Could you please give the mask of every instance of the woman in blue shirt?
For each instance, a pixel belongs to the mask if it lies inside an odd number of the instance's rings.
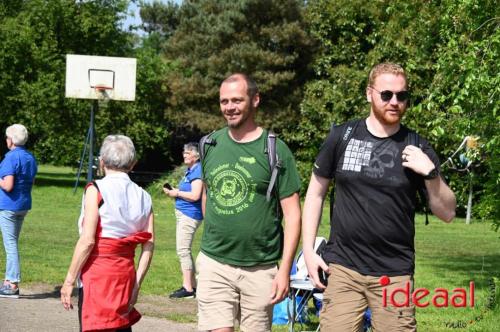
[[[23,125],[17,124],[7,127],[5,136],[7,147],[10,150],[0,164],[0,228],[2,233],[4,246],[6,254],[6,268],[5,279],[0,289],[0,297],[6,297],[19,298],[19,289],[18,285],[21,279],[18,246],[18,240],[24,218],[31,207],[31,191],[37,170],[37,164],[35,159],[32,154],[27,151],[24,146],[28,138],[28,131]]]
[[[202,177],[199,152],[197,143],[189,143],[184,146],[183,156],[187,169],[185,175],[179,184],[179,188],[163,189],[166,195],[175,198],[176,230],[176,249],[181,265],[183,277],[183,282],[182,287],[170,294],[170,298],[191,298],[196,296],[196,290],[195,269],[192,256],[191,247],[194,236],[203,218],[201,207],[201,199],[203,184],[201,179]]]

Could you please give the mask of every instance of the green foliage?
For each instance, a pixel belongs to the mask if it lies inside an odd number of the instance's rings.
[[[140,1],[140,16],[142,21],[141,28],[149,34],[156,33],[167,39],[174,33],[179,23],[179,5],[172,1],[168,1],[166,4],[156,0],[151,3]]]
[[[443,1],[439,2],[427,1],[390,1],[368,2],[357,0],[314,0],[308,2],[306,16],[311,34],[321,47],[313,62],[316,79],[307,82],[301,107],[301,116],[298,128],[285,133],[285,139],[298,148],[296,155],[303,178],[309,178],[312,162],[332,123],[340,123],[353,118],[367,116],[369,107],[365,98],[368,72],[373,65],[385,61],[400,63],[407,70],[412,96],[412,104],[405,117],[404,123],[429,139],[443,161],[456,149],[465,136],[480,136],[480,152],[475,154],[475,182],[474,215],[500,221],[498,189],[500,182],[499,171],[499,140],[498,136],[500,79],[499,72],[499,10],[496,1],[483,0]],[[445,167],[444,172],[457,195],[460,207],[459,212],[463,213],[467,200],[467,178],[456,174]]]
[[[434,75],[427,97],[423,102],[419,115],[429,112],[443,114],[426,123],[431,137],[446,151],[452,151],[465,136],[479,136],[479,149],[473,156],[472,151],[468,151],[468,157],[473,160],[475,202],[473,211],[481,217],[493,219],[498,228],[500,224],[500,197],[498,189],[500,182],[499,164],[500,138],[499,134],[500,112],[500,67],[498,59],[500,58],[500,13],[496,1],[479,0],[475,1],[444,1],[445,6],[440,16],[440,28],[439,33],[442,39],[436,50],[433,71]],[[466,181],[454,175],[452,182],[457,191],[464,194],[459,196],[459,203],[462,211],[466,204]]]
[[[0,105],[2,112],[0,123],[2,128],[12,123],[24,123],[30,132],[29,147],[33,149],[39,161],[60,164],[75,165],[79,159],[89,122],[91,101],[64,99],[65,54],[80,54],[110,56],[134,56],[138,58],[137,79],[137,99],[134,103],[113,102],[96,114],[97,146],[103,137],[111,133],[123,133],[132,137],[140,156],[151,155],[151,151],[157,149],[156,154],[168,161],[169,153],[165,142],[169,136],[168,123],[164,118],[163,110],[165,106],[162,79],[169,66],[150,48],[133,49],[133,37],[120,29],[129,1],[123,0],[76,1],[70,0],[30,0],[11,5],[3,2],[0,8]]]
[[[166,57],[175,61],[175,69],[166,78],[169,88],[168,99],[169,103],[168,116],[181,126],[186,128],[193,127],[202,132],[210,131],[222,124],[218,102],[218,91],[221,81],[229,74],[235,72],[244,72],[253,76],[256,80],[261,91],[260,124],[279,130],[287,126],[293,127],[296,123],[298,108],[301,98],[301,87],[307,77],[307,68],[310,57],[311,42],[303,28],[302,7],[301,0],[201,0],[199,1],[184,1],[179,11],[179,24],[175,32],[166,44]]]

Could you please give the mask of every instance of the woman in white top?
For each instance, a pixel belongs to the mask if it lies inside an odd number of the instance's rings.
[[[130,138],[120,135],[111,135],[105,138],[100,151],[100,167],[104,169],[105,177],[87,185],[83,200],[82,213],[79,222],[80,237],[75,248],[73,258],[61,291],[61,300],[66,310],[72,309],[71,296],[74,284],[80,274],[82,285],[79,302],[83,305],[79,307],[81,331],[115,329],[119,331],[131,331],[131,326],[137,322],[141,316],[134,308],[140,287],[149,267],[153,254],[154,240],[152,204],[150,195],[130,180],[127,174],[136,163],[134,146]],[[136,271],[134,265],[135,248],[139,243],[143,246]]]

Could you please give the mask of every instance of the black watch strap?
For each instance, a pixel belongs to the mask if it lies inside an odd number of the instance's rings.
[[[437,168],[436,167],[434,168],[426,175],[422,177],[426,180],[431,180],[437,178],[439,176],[439,172]]]

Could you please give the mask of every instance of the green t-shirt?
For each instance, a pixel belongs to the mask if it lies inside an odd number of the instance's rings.
[[[271,175],[268,159],[265,150],[267,143],[267,134],[266,130],[258,139],[251,142],[238,143],[231,139],[227,127],[212,134],[211,138],[215,140],[216,145],[206,145],[206,153],[203,163],[203,179],[207,187],[207,194],[204,230],[201,247],[202,252],[214,259],[223,263],[239,266],[250,266],[275,263],[280,259],[282,254],[283,230],[280,219],[277,215],[276,207],[278,203],[275,194],[268,203],[266,194]],[[292,153],[283,141],[277,139],[276,149],[282,164],[277,181],[280,198],[285,198],[300,190],[300,180]]]

